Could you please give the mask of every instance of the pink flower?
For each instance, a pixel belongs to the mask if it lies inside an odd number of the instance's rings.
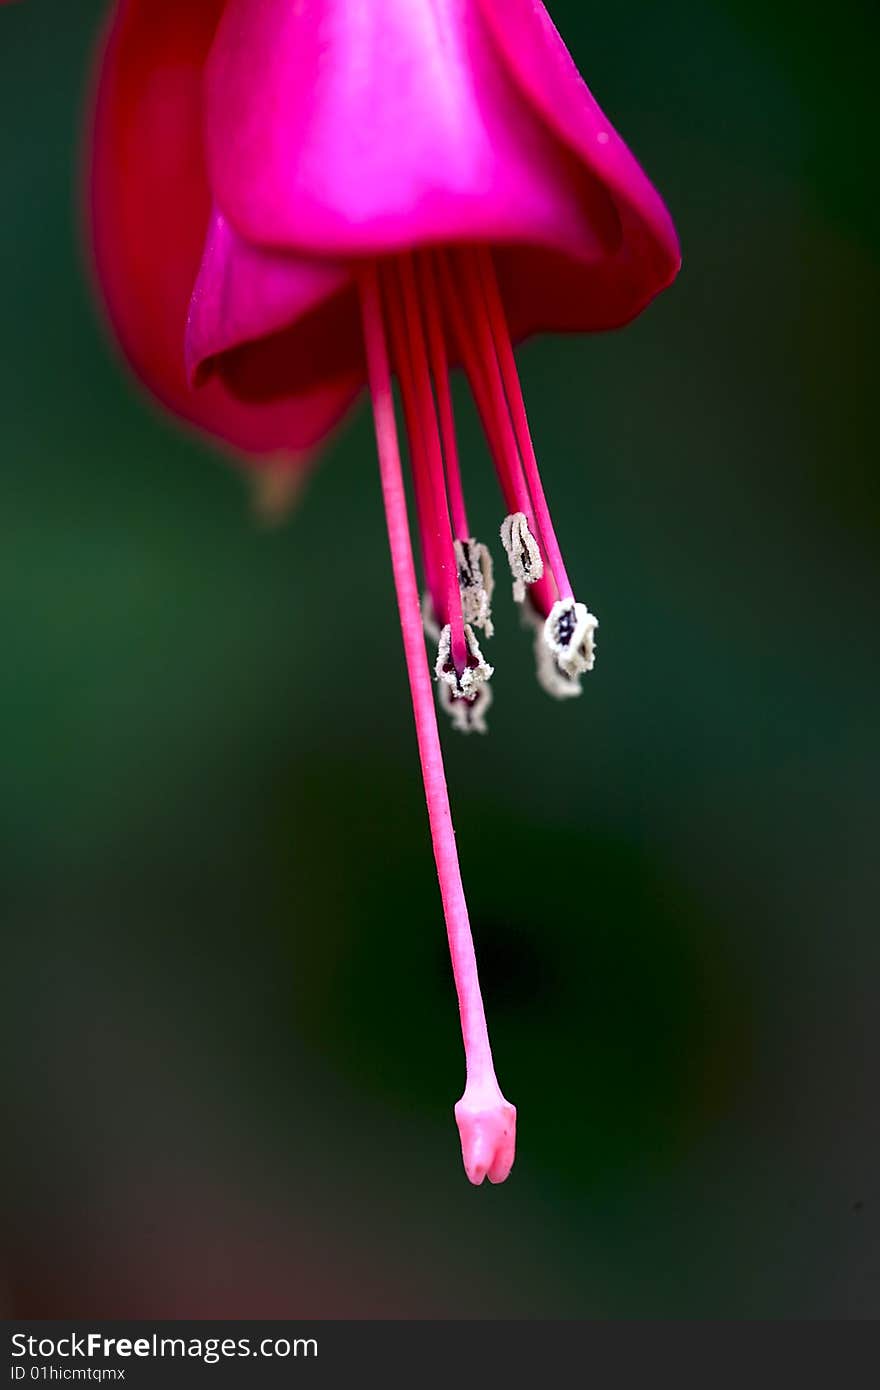
[[[588,92],[540,0],[137,0],[120,0],[103,50],[92,138],[91,203],[96,266],[114,328],[135,370],[169,409],[250,459],[295,471],[368,384],[371,395],[394,574],[430,821],[461,1014],[468,1082],[455,1111],[470,1181],[503,1181],[514,1160],[515,1115],[495,1077],[449,808],[424,631],[438,644],[434,672],[441,704],[461,730],[484,730],[492,672],[480,645],[491,636],[492,561],[470,532],[459,467],[448,371],[464,366],[480,413],[506,506],[501,532],[517,601],[534,631],[539,677],[551,694],[573,696],[593,663],[596,620],[573,594],[542,487],[511,344],[536,330],[602,330],[625,324],[674,278],[680,262],[676,234],[660,197]],[[412,553],[391,376],[400,383],[426,593],[420,602]]]

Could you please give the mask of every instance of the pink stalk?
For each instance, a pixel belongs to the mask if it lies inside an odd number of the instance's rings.
[[[449,314],[458,345],[492,450],[493,457],[506,503],[514,511],[521,511],[532,521],[532,509],[519,459],[516,443],[499,374],[495,389],[486,368],[485,355],[482,351],[484,344],[472,338],[465,309],[461,302],[454,275],[446,253],[440,251],[437,256],[446,310]],[[503,418],[499,419],[498,409],[500,403]],[[484,336],[488,339],[488,330],[484,324]]]
[[[445,605],[445,586],[441,574],[437,543],[437,528],[427,455],[422,435],[422,425],[417,399],[402,307],[390,269],[383,275],[384,295],[390,328],[394,362],[397,372],[407,429],[424,575],[436,621],[442,626],[446,622]]]
[[[465,251],[460,254],[459,263],[462,269],[464,295],[469,314],[467,319],[458,298],[452,271],[444,254],[440,256],[441,273],[450,314],[496,467],[506,503],[510,511],[524,513],[545,562],[545,576],[530,587],[532,599],[541,610],[548,614],[557,596],[547,549],[540,544],[542,538],[525,478],[477,271],[470,254]],[[469,322],[476,335],[476,345],[471,338]]]
[[[471,1181],[478,1184],[486,1174],[493,1183],[505,1180],[512,1166],[515,1142],[515,1109],[505,1101],[496,1080],[456,847],[444,771],[431,680],[424,643],[417,582],[413,560],[378,279],[375,265],[363,269],[360,286],[363,324],[376,437],[393,570],[435,861],[439,880],[460,1013],[466,1064],[466,1088],[455,1109],[466,1172]]]
[[[446,602],[446,619],[451,629],[451,656],[457,672],[461,675],[467,666],[468,652],[465,638],[458,570],[453,544],[441,446],[415,275],[411,256],[404,256],[398,263],[416,395],[432,490],[439,566]]]
[[[506,318],[490,251],[482,247],[477,253],[480,281],[492,336],[520,452],[540,531],[541,539],[562,600],[574,596],[567,574],[540,476]]]
[[[418,261],[419,274],[426,319],[429,350],[437,400],[446,476],[455,537],[463,541],[471,538],[462,484],[449,379],[449,370],[442,316],[434,271],[429,255],[421,254]]]

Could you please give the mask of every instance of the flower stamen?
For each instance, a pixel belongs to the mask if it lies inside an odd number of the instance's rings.
[[[432,537],[443,596],[442,616],[451,629],[451,646],[452,658],[459,674],[463,674],[468,658],[447,494],[440,437],[414,268],[411,256],[402,256],[396,261],[403,306],[410,359],[416,394],[416,407],[420,421],[422,441],[427,457],[433,506],[434,531]]]
[[[441,683],[439,687],[440,705],[449,717],[453,727],[457,732],[465,734],[475,733],[484,734],[488,732],[486,716],[493,699],[491,687],[487,682],[479,686],[470,699],[459,699],[447,683]]]
[[[436,679],[446,683],[453,692],[454,698],[467,701],[474,699],[480,687],[490,680],[495,671],[484,659],[472,627],[468,623],[464,629],[467,646],[467,662],[462,672],[457,669],[451,654],[451,634],[449,625],[445,626],[440,633],[435,670]]]
[[[487,548],[476,541],[470,534],[461,475],[449,378],[449,367],[442,313],[435,272],[429,253],[419,253],[414,260],[422,299],[431,371],[436,399],[445,474],[453,529],[455,553],[464,622],[480,627],[491,638],[494,630],[491,619],[491,598],[494,585],[492,561]]]
[[[593,669],[595,662],[595,647],[594,636],[599,621],[584,605],[570,598],[557,601],[544,623],[543,640],[563,676],[574,679]]]
[[[406,424],[423,569],[433,618],[439,627],[445,605],[435,538],[437,529],[434,513],[434,495],[430,480],[430,471],[426,453],[402,306],[389,270],[385,269],[381,276],[381,290],[387,314],[391,346]]]
[[[572,598],[572,592],[553,525],[537,462],[503,304],[499,290],[491,253],[487,248],[479,248],[476,253],[479,277],[498,363],[534,510],[540,530],[540,537],[561,599]]]
[[[423,253],[417,256],[417,267],[424,308],[430,359],[438,410],[443,455],[454,537],[459,541],[465,541],[470,535],[461,476],[449,379],[449,369],[442,315],[434,270],[429,254]]]
[[[500,529],[500,535],[509,563],[514,582],[513,595],[515,602],[522,604],[526,596],[526,586],[537,583],[544,576],[544,567],[539,548],[529,527],[527,517],[519,512],[506,517]]]
[[[456,539],[454,547],[458,569],[458,578],[464,621],[483,630],[489,639],[494,635],[494,628],[491,615],[491,601],[494,588],[494,568],[491,554],[487,547],[472,538]]]
[[[537,540],[540,535],[508,403],[481,284],[477,262],[472,251],[460,251],[455,261],[463,288],[468,313],[466,318],[457,302],[452,271],[447,264],[446,286],[459,344],[490,447],[509,514],[524,516],[530,534]],[[514,597],[518,595],[524,582],[540,584],[537,600],[544,611],[548,611],[557,595],[552,570],[542,562],[540,569],[532,569],[532,580],[524,580],[518,569],[513,571]]]
[[[458,253],[453,261],[452,253],[440,251],[437,256],[444,292],[444,303],[451,319],[456,339],[493,453],[503,494],[511,511],[521,511],[531,518],[532,508],[497,364],[485,312],[478,302],[475,313],[474,292],[479,286],[475,278],[472,257],[466,250]]]

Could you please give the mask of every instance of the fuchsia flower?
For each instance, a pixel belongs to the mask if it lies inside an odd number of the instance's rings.
[[[253,461],[295,473],[368,384],[372,402],[391,554],[430,823],[461,1014],[467,1081],[455,1113],[470,1181],[504,1181],[514,1160],[515,1113],[496,1081],[451,820],[424,634],[438,644],[433,668],[441,704],[462,731],[484,730],[492,672],[481,647],[491,635],[492,561],[471,532],[463,494],[449,381],[451,367],[465,367],[505,501],[501,533],[517,600],[534,633],[540,680],[553,695],[570,696],[593,664],[596,620],[574,596],[541,483],[511,343],[538,330],[594,331],[623,325],[673,279],[680,263],[675,231],[658,195],[589,93],[540,0],[120,0],[103,50],[91,146],[91,210],[97,270],[115,330],[135,370],[168,408]],[[416,582],[391,376],[400,386],[425,588],[422,601]]]

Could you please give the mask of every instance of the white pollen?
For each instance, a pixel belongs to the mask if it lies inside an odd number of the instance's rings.
[[[533,646],[536,668],[536,676],[539,686],[551,697],[558,700],[575,698],[582,694],[581,677],[570,675],[560,667],[556,657],[547,644],[544,635],[545,620],[530,602],[526,602],[521,609],[523,626],[530,630],[533,636]]]
[[[522,512],[507,515],[500,529],[501,540],[507,554],[513,581],[513,595],[515,602],[522,604],[525,598],[526,586],[535,583],[543,577],[544,567],[539,548],[530,530],[527,519]]]
[[[455,730],[464,734],[478,733],[487,734],[486,715],[493,701],[491,686],[485,683],[481,685],[471,699],[458,698],[447,682],[440,682],[438,689],[439,704],[451,720],[452,726]]]
[[[456,540],[454,545],[464,621],[482,630],[488,638],[495,633],[491,615],[491,600],[494,589],[494,569],[491,555],[487,547],[471,538],[464,541]]]
[[[495,671],[483,657],[473,629],[468,623],[463,629],[468,651],[468,663],[460,676],[457,671],[451,655],[451,627],[447,624],[441,631],[435,668],[436,679],[448,685],[456,700],[474,701],[479,690],[490,680]]]
[[[556,601],[544,624],[543,641],[562,674],[573,679],[593,669],[595,662],[595,645],[594,636],[599,620],[581,603],[577,603],[572,597]]]

